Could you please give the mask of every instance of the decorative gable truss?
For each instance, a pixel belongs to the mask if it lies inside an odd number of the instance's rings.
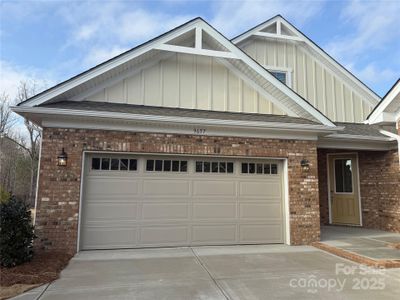
[[[197,18],[152,40],[99,65],[56,86],[23,102],[20,106],[30,108],[46,103],[70,100],[81,101],[100,90],[111,86],[123,78],[153,64],[161,59],[179,53],[201,57],[210,57],[217,60],[221,64],[227,67],[234,74],[243,80],[282,111],[290,116],[300,117],[316,121],[330,127],[336,127],[330,120],[292,90],[278,80],[271,74],[202,19]]]
[[[306,72],[311,72],[306,80],[315,81],[315,74],[318,70],[315,64],[312,60],[317,60],[326,72],[326,77],[322,79],[329,83],[325,89],[329,89],[330,96],[338,99],[325,99],[325,105],[328,106],[330,102],[336,101],[345,97],[349,102],[353,102],[353,96],[357,96],[363,103],[361,110],[366,110],[371,109],[379,102],[380,97],[376,94],[357,78],[329,55],[311,40],[281,16],[277,15],[269,20],[232,39],[232,42],[242,49],[246,49],[257,39],[264,39],[270,42],[276,41],[282,45],[290,45],[291,55],[294,56],[294,51],[298,52],[298,57],[292,59],[295,60],[294,65],[301,69],[297,75],[302,77],[301,85],[305,84]],[[322,107],[313,102],[322,99],[316,99],[315,95],[309,95],[319,88],[317,84],[305,97],[309,97],[313,98],[311,102],[317,107]],[[347,109],[343,103],[337,103],[336,109]],[[340,91],[344,88],[334,86],[343,84],[345,87],[346,91]],[[310,87],[301,86],[302,91]],[[305,61],[308,54],[310,57],[310,61]],[[327,116],[327,109],[322,109]],[[301,94],[299,86],[296,90]],[[328,117],[336,118],[332,114]],[[262,51],[262,49],[257,49],[257,51]],[[348,93],[352,95],[342,95]],[[285,64],[289,63],[285,60]]]
[[[269,38],[285,40],[300,41],[304,41],[304,39],[290,28],[287,24],[285,24],[283,20],[279,18],[274,18],[271,22],[267,22],[262,24],[258,29],[251,32],[251,35],[248,35],[245,33],[237,38],[233,39],[235,43],[238,43],[246,38],[250,36],[255,36]]]

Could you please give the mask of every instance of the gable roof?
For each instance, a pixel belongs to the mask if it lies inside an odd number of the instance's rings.
[[[276,38],[298,42],[300,42],[307,46],[308,49],[317,56],[321,58],[337,75],[344,77],[349,81],[346,81],[362,94],[369,97],[364,98],[374,106],[380,101],[380,97],[370,88],[353,74],[307,36],[288,21],[282,15],[276,15],[276,16],[254,27],[230,40],[237,45],[244,42],[253,36],[259,36],[267,38]],[[268,29],[272,27],[276,23],[276,33],[270,33]],[[262,30],[268,30],[265,32]]]
[[[367,118],[367,122],[371,124],[378,123],[392,123],[397,121],[400,117],[400,77],[377,105],[376,105]]]
[[[19,106],[31,107],[54,101],[70,100],[69,99],[101,81],[104,81],[157,55],[164,51],[180,52],[198,55],[203,55],[219,57],[224,59],[228,64],[232,66],[241,74],[252,80],[259,91],[261,90],[268,95],[268,99],[290,115],[310,119],[321,123],[328,126],[335,127],[333,122],[298,94],[277,79],[269,72],[204,20],[200,18],[196,18],[149,41],[117,56],[51,88],[19,104]],[[196,45],[194,48],[171,44],[168,43],[191,31],[195,31]],[[197,44],[201,39],[203,31],[214,39],[216,50],[202,49]],[[196,34],[200,32],[200,37]]]

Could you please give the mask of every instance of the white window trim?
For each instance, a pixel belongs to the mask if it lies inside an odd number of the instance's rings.
[[[288,87],[292,87],[292,81],[293,69],[291,68],[275,66],[268,65],[264,65],[262,66],[268,70],[268,71],[277,72],[281,72],[286,73],[286,84]]]

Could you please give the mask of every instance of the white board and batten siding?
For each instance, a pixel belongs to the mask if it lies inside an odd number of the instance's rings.
[[[272,103],[243,80],[237,76],[223,64],[215,58],[185,54],[174,54],[169,57],[158,61],[153,65],[149,66],[111,86],[103,88],[82,100],[91,101],[101,101],[142,105],[208,110],[254,113],[275,114],[280,115],[285,114]]]
[[[291,73],[291,85],[294,90],[329,118],[334,121],[343,122],[363,122],[372,110],[373,106],[369,101],[364,101],[363,96],[355,91],[341,78],[335,74],[316,58],[301,44],[289,41],[282,41],[267,39],[254,39],[243,45],[243,50],[259,63],[267,68],[280,69],[285,70]]]
[[[80,245],[81,250],[173,246],[283,243],[285,234],[283,190],[283,163],[278,160],[237,159],[223,158],[197,158],[185,157],[120,155],[114,154],[92,154],[87,156],[82,203]],[[91,158],[137,159],[137,169],[133,171],[125,170],[93,170],[91,166]],[[171,171],[147,171],[147,160],[162,160],[164,169],[167,160],[186,162],[186,169],[175,172]],[[220,172],[199,172],[196,168],[197,161],[204,162],[231,162],[230,171]],[[242,162],[246,162],[262,164],[265,173],[242,173]],[[201,168],[206,169],[205,164]]]

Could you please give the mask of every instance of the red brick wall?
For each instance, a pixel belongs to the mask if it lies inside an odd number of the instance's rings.
[[[312,141],[303,141],[232,137],[218,137],[166,134],[136,133],[111,131],[43,128],[43,136],[36,221],[36,233],[39,237],[36,242],[36,246],[42,249],[48,249],[66,251],[72,253],[76,251],[82,159],[83,150],[120,151],[149,153],[193,154],[272,157],[288,158],[291,240],[293,244],[307,244],[320,240],[317,163],[316,143]],[[68,167],[58,167],[56,161],[57,155],[63,146],[68,155]],[[310,171],[304,172],[300,166],[300,162],[304,157],[310,161]]]
[[[359,164],[360,182],[361,207],[363,224],[364,227],[391,231],[400,232],[400,174],[398,153],[397,149],[390,151],[349,151],[358,153]],[[318,169],[321,224],[329,224],[328,195],[327,170],[327,153],[341,152],[339,153],[350,152],[347,150],[336,150],[318,149]]]

